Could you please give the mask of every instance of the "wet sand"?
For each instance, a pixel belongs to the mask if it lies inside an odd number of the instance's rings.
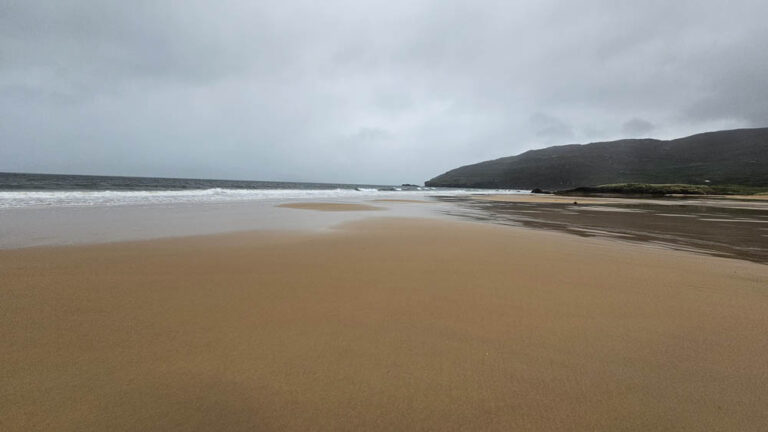
[[[333,206],[335,211],[308,211],[314,208],[330,209],[329,204],[357,204],[371,208],[370,195],[364,195],[358,199],[333,202],[317,201],[301,201],[303,209],[280,207],[280,204],[297,204],[297,200],[261,200],[215,203],[182,203],[155,205],[88,206],[0,209],[0,250],[42,246],[54,246],[127,241],[256,230],[328,230],[337,224],[377,216],[418,218],[423,217],[443,217],[439,210],[452,205],[425,198],[425,204],[413,205],[381,202],[374,206],[384,211],[362,211],[354,210],[358,206]]]
[[[6,431],[375,430],[660,431],[761,430],[768,422],[768,362],[768,266],[746,262],[549,232],[473,223],[404,219],[371,219],[346,224],[331,232],[253,232],[85,246],[0,251],[0,351],[3,355],[0,394],[0,429]]]
[[[370,201],[373,201],[371,202],[392,203],[431,203],[431,201],[420,200],[408,199],[375,199]]]
[[[466,219],[531,228],[564,232],[581,236],[596,236],[656,245],[718,256],[742,259],[768,264],[768,217],[768,203],[730,200],[661,198],[651,199],[629,198],[581,198],[541,195],[508,195],[503,196],[442,197],[441,200],[455,204],[444,211],[448,214]]]
[[[726,208],[741,208],[768,209],[768,195],[669,195],[662,197],[602,196],[573,196],[546,194],[504,194],[502,195],[477,195],[472,198],[479,200],[497,202],[503,202],[549,204],[570,204],[574,203],[604,205],[610,204],[633,205],[644,205],[648,204],[678,206],[684,205],[691,206],[702,206]]]
[[[575,201],[580,201],[584,203],[597,204],[608,204],[626,202],[625,199],[618,198],[576,197],[572,197],[548,194],[506,194],[504,195],[479,195],[474,197],[475,199],[488,201],[501,202],[537,203],[560,203],[564,204],[571,203]]]
[[[315,202],[301,202],[297,203],[289,203],[277,205],[279,206],[277,207],[307,210],[324,211],[370,211],[385,210],[384,208],[380,207],[363,204],[353,203],[337,203]]]

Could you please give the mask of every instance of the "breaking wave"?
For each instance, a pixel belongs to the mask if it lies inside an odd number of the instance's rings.
[[[451,196],[471,194],[496,194],[519,193],[528,191],[424,188],[416,190],[398,190],[394,188],[387,190],[368,188],[315,190],[317,189],[242,189],[211,188],[207,189],[116,191],[105,190],[93,191],[86,190],[56,191],[0,191],[0,208],[87,206],[139,205],[188,203],[207,203],[264,200],[281,201],[285,200],[308,199],[380,198],[386,196],[408,197],[429,196]]]

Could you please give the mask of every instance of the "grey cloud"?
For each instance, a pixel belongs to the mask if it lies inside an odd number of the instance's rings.
[[[654,133],[663,139],[722,127],[767,126],[768,29],[761,18],[768,15],[768,3],[761,1],[659,1],[637,2],[598,0],[571,2],[562,0],[507,2],[442,0],[390,1],[176,1],[96,2],[81,0],[6,1],[0,8],[0,170],[390,183],[419,181],[459,165],[548,145],[601,140]],[[652,130],[642,119],[653,119]]]
[[[655,126],[650,122],[646,120],[638,118],[632,118],[624,123],[622,127],[622,131],[629,137],[644,137],[655,129]]]
[[[572,139],[574,135],[573,128],[558,118],[541,113],[536,113],[531,118],[531,122],[535,130],[536,135],[548,142],[560,140],[561,142]]]

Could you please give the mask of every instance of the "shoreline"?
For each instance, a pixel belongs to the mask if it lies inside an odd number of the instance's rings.
[[[374,202],[371,196],[364,196],[357,199],[315,200],[262,200],[216,203],[186,203],[108,206],[86,206],[0,209],[0,250],[12,250],[21,248],[108,243],[259,230],[296,230],[319,231],[327,230],[340,223],[366,218],[369,212],[357,210],[376,208],[375,214],[398,217],[415,217],[442,218],[440,210],[448,204],[429,198],[420,205],[415,205],[415,201],[394,200]],[[333,211],[305,211],[320,208]]]
[[[593,198],[571,201],[569,197],[529,194],[502,195],[424,196],[421,200],[389,198],[346,200],[295,200],[194,204],[159,205],[6,209],[0,212],[4,222],[0,227],[0,251],[55,246],[71,246],[255,231],[333,231],[337,225],[373,217],[412,218],[470,221],[569,234],[583,238],[601,238],[638,245],[646,245],[768,264],[768,203],[720,200],[609,198]]]

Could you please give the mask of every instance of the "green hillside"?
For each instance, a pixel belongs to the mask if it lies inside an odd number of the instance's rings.
[[[720,185],[768,186],[768,128],[757,128],[710,132],[673,140],[631,139],[580,145],[566,145],[528,151],[519,155],[483,162],[454,169],[425,182],[427,186],[530,189],[537,188],[559,190],[590,186],[625,183]]]

